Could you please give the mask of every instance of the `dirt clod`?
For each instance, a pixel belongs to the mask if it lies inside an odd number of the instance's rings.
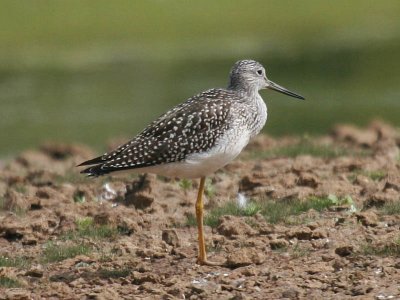
[[[226,266],[230,268],[234,268],[246,266],[253,264],[260,264],[264,262],[265,260],[265,255],[262,253],[253,249],[240,249],[236,251],[233,251],[235,252],[229,254],[225,263]]]
[[[230,238],[234,238],[237,236],[243,235],[247,235],[251,236],[256,234],[256,231],[253,229],[240,218],[239,217],[231,216],[227,215],[229,216],[224,216],[220,218],[219,223],[220,221],[220,224],[217,228],[218,233]]]
[[[272,250],[283,249],[287,248],[289,246],[289,242],[284,239],[273,239],[275,240],[271,240],[269,243]]]
[[[318,178],[314,175],[309,173],[303,173],[299,176],[298,185],[303,186],[307,186],[312,188],[316,188],[318,186],[319,182]]]
[[[175,247],[179,247],[180,245],[179,237],[178,236],[176,231],[172,229],[166,229],[162,231],[162,240],[166,242],[168,244]]]
[[[282,298],[293,299],[297,299],[300,293],[298,289],[292,287],[282,292]]]
[[[343,257],[351,255],[353,252],[353,246],[348,245],[344,245],[336,248],[335,251],[336,254]]]
[[[133,182],[131,186],[127,186],[127,190],[125,195],[125,199],[124,203],[127,205],[134,205],[138,209],[144,209],[150,207],[154,201],[154,198],[151,193],[155,178],[151,175],[146,174],[139,177],[139,179]]]
[[[25,274],[27,276],[40,278],[43,277],[44,271],[42,266],[38,265],[39,266],[34,266],[28,270]]]
[[[287,234],[288,238],[294,238],[294,237],[300,240],[310,240],[312,237],[313,233],[311,229],[307,227],[305,227],[303,228],[293,229],[288,232]]]
[[[376,214],[372,211],[368,211],[364,212],[361,212],[356,214],[357,221],[361,222],[363,226],[369,226],[374,227],[378,225],[378,218]]]
[[[138,285],[140,285],[146,282],[155,283],[157,283],[159,280],[159,276],[155,275],[157,274],[141,273],[137,272],[133,272],[133,279],[132,283]]]

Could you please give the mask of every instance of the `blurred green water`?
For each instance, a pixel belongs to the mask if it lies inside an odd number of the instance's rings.
[[[270,91],[261,92],[268,105],[269,117],[265,132],[276,135],[287,134],[324,134],[334,123],[343,122],[363,125],[373,118],[379,117],[400,126],[400,1],[337,1],[333,4],[323,1],[206,1],[201,3],[173,1],[150,1],[146,2],[114,1],[54,1],[36,0],[27,5],[17,1],[2,1],[3,8],[0,12],[0,155],[7,155],[46,140],[81,141],[101,149],[111,136],[132,136],[140,131],[146,124],[172,106],[205,89],[226,86],[229,69],[238,58],[254,58],[265,64],[270,79],[305,96],[308,101],[301,102]]]

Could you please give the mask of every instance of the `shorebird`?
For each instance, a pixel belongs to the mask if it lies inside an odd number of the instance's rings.
[[[95,177],[117,171],[130,170],[141,173],[153,173],[165,176],[191,179],[200,178],[200,183],[195,207],[198,232],[198,256],[197,263],[201,265],[218,265],[207,260],[203,224],[203,195],[206,176],[223,167],[238,156],[251,139],[259,133],[267,121],[267,106],[258,92],[263,89],[271,89],[298,99],[305,99],[300,95],[292,92],[268,79],[264,67],[259,63],[253,60],[242,60],[235,63],[230,71],[229,86],[225,89],[221,88],[211,89],[194,96],[169,110],[154,121],[130,141],[103,155],[82,163],[78,166],[91,166],[80,172]]]

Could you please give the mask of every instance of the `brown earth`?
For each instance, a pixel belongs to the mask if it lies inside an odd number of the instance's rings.
[[[266,199],[304,201],[312,196],[323,197],[334,195],[339,198],[349,195],[354,202],[354,208],[341,205],[319,212],[312,210],[304,213],[294,222],[268,223],[260,213],[249,216],[221,216],[217,228],[205,227],[210,260],[225,262],[223,267],[199,266],[195,264],[197,252],[197,229],[187,225],[187,217],[194,212],[197,182],[191,185],[181,181],[153,176],[118,175],[90,180],[80,175],[74,165],[97,154],[86,147],[77,145],[45,144],[37,150],[27,150],[11,160],[0,162],[0,194],[2,205],[0,212],[0,259],[0,299],[351,299],[400,299],[400,215],[383,209],[400,203],[400,163],[399,158],[400,132],[381,122],[373,122],[367,129],[361,129],[345,125],[336,126],[330,135],[318,138],[296,137],[278,138],[260,136],[249,145],[241,157],[213,175],[210,185],[213,190],[206,200],[206,212],[238,197],[238,193],[259,203]],[[118,234],[103,238],[87,236],[64,238],[78,227],[77,222],[91,216],[95,227],[119,228]],[[282,149],[305,142],[326,149],[340,149],[344,153],[330,156],[318,155],[286,155]],[[90,252],[54,262],[46,261],[45,250],[52,246],[61,249],[77,244],[89,246]],[[1,287],[1,279],[12,279],[15,287]],[[21,265],[3,263],[6,259],[26,261]],[[277,151],[275,156],[265,155]]]

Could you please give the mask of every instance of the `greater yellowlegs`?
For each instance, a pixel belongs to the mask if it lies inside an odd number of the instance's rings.
[[[203,196],[205,177],[226,165],[236,157],[254,136],[258,134],[265,124],[267,117],[267,107],[259,94],[259,90],[268,88],[299,99],[305,98],[284,88],[270,81],[266,76],[264,67],[259,63],[253,60],[242,60],[235,63],[230,72],[230,81],[227,89],[211,89],[201,93],[176,106],[159,117],[129,142],[108,153],[84,162],[80,166],[93,165],[82,171],[90,176],[98,176],[117,171],[126,170],[132,170],[142,173],[148,172],[171,177],[188,178],[200,178],[200,182],[196,204],[196,213],[198,232],[199,255],[197,262],[203,265],[215,265],[207,260],[203,227]]]

